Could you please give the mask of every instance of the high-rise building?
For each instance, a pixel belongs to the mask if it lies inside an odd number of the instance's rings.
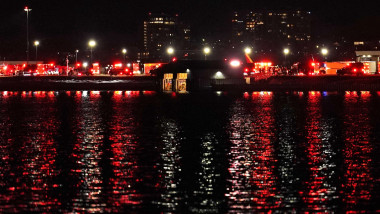
[[[157,60],[161,60],[166,58],[166,49],[171,46],[177,50],[182,50],[186,49],[189,45],[190,41],[190,27],[185,25],[178,20],[178,15],[173,16],[166,14],[162,13],[160,14],[149,14],[147,19],[144,23],[143,34],[143,52],[139,54],[141,59]]]
[[[232,20],[232,25],[233,35],[231,40],[233,45],[236,46],[240,44],[245,45],[254,45],[259,51],[268,52],[275,51],[274,49],[278,49],[287,46],[293,47],[293,49],[302,52],[309,44],[311,40],[311,16],[310,12],[300,11],[291,11],[277,12],[273,11],[257,12],[250,11],[248,12],[234,12]]]

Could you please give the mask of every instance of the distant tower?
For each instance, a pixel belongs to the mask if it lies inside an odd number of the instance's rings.
[[[165,59],[166,51],[165,51],[170,45],[176,49],[186,49],[190,40],[190,29],[188,26],[184,25],[178,21],[178,15],[173,16],[166,14],[163,13],[159,14],[149,14],[147,19],[144,23],[143,36],[143,51],[139,57],[143,59],[160,60]]]

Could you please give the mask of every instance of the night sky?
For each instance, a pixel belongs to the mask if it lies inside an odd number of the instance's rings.
[[[1,3],[2,12],[0,14],[1,23],[0,28],[0,56],[13,57],[18,54],[24,54],[25,50],[26,30],[26,13],[23,9],[26,4],[33,10],[30,14],[30,41],[37,39],[41,42],[41,49],[47,53],[59,51],[68,51],[85,48],[89,39],[94,38],[98,43],[97,48],[107,49],[138,46],[141,36],[142,23],[148,12],[165,12],[171,14],[178,14],[181,20],[190,24],[193,38],[198,39],[212,35],[223,39],[222,33],[228,30],[232,12],[236,10],[248,9],[259,10],[271,9],[286,10],[301,9],[311,11],[314,17],[315,30],[313,35],[325,40],[333,40],[337,37],[344,36],[350,39],[380,39],[380,0],[352,2],[338,0],[304,1],[298,0],[294,1],[244,0],[229,1],[225,0],[207,0],[133,1],[107,0],[101,1],[75,0],[34,0],[30,1],[14,0]]]

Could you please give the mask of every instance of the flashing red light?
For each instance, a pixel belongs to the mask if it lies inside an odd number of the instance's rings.
[[[247,68],[246,67],[244,71],[247,72],[250,70]]]
[[[121,75],[124,73],[120,72],[120,76]]]
[[[358,69],[353,69],[354,72],[358,71],[356,70]]]
[[[174,57],[172,58],[172,62],[174,62],[178,60],[176,59],[178,58]]]
[[[99,66],[99,63],[93,63],[93,66]]]
[[[113,65],[116,67],[122,67],[122,63],[117,63]]]
[[[6,70],[7,70],[7,66],[4,66],[3,69]]]
[[[26,64],[23,64],[23,67],[26,67]]]
[[[82,73],[78,73],[78,76],[82,76]]]
[[[315,67],[313,66],[317,65],[313,62],[311,64],[311,66]]]
[[[127,72],[130,70],[127,68],[124,70]]]
[[[76,66],[79,67],[82,65],[79,63],[77,63]]]

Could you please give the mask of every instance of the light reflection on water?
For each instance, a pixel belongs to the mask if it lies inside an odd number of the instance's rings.
[[[23,91],[19,92],[3,91],[0,95],[0,212],[51,212],[117,213],[134,212],[140,213],[173,212],[218,213],[265,212],[319,212],[374,211],[379,210],[379,158],[375,155],[379,152],[380,132],[379,93],[361,92],[258,92],[231,95],[227,93],[195,94],[160,94],[148,91],[67,91],[63,92],[45,91]]]

